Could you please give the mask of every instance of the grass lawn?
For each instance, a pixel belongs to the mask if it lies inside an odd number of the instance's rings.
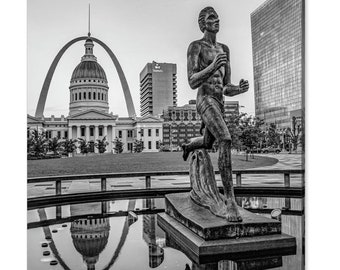
[[[182,159],[182,152],[158,152],[156,153],[138,153],[112,154],[108,154],[85,156],[80,156],[69,158],[38,160],[27,160],[27,171],[28,177],[81,174],[105,173],[126,172],[160,171],[180,171],[189,169],[189,161],[185,162]],[[233,155],[232,158],[233,169],[246,169],[272,165],[278,162],[278,160],[274,158],[255,156],[255,159],[249,158],[247,162],[244,155]],[[216,153],[212,153],[210,154],[215,170],[218,170],[217,162],[218,154]]]

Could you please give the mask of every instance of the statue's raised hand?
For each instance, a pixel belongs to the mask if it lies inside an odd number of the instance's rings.
[[[247,80],[245,80],[241,79],[239,84],[240,92],[242,93],[247,92],[249,88],[249,84]]]
[[[225,53],[220,53],[216,55],[212,63],[214,67],[214,70],[217,70],[221,67],[225,65],[226,65],[227,61],[227,54]]]

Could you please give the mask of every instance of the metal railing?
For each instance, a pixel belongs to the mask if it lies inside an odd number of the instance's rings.
[[[158,171],[160,172],[155,171],[151,172],[145,172],[123,173],[115,173],[93,174],[72,175],[54,176],[36,177],[28,178],[28,184],[34,183],[51,182],[55,182],[56,188],[56,194],[57,196],[61,195],[62,187],[62,181],[75,181],[96,179],[100,179],[101,185],[101,191],[103,192],[107,191],[107,179],[118,178],[126,178],[145,177],[145,189],[152,189],[152,182],[151,177],[154,176],[186,175],[190,175],[188,171]],[[234,170],[233,172],[236,176],[236,187],[242,187],[242,175],[248,174],[283,174],[283,187],[290,187],[290,178],[291,174],[301,174],[303,180],[304,173],[305,171],[300,169],[284,170]],[[214,173],[219,174],[219,172],[217,171]]]

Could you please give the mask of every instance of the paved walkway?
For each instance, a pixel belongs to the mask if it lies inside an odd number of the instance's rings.
[[[257,174],[255,175],[242,175],[242,185],[247,186],[283,186],[283,174]],[[277,158],[279,162],[271,166],[262,167],[257,169],[273,170],[274,169],[303,169],[302,160],[303,155],[297,154],[268,154],[264,156]],[[81,192],[100,191],[100,179],[91,179],[93,180],[73,181],[62,181],[62,194],[68,194]],[[151,178],[151,187],[163,188],[176,187],[186,187],[190,186],[190,181],[188,176],[160,176]],[[107,190],[132,189],[141,189],[145,188],[145,177],[140,177],[138,178],[129,178],[107,179]],[[28,197],[46,196],[55,194],[55,184],[51,182],[42,183],[28,184],[27,189]],[[301,176],[297,174],[295,175],[291,175],[291,186],[296,187],[304,185]],[[220,176],[216,174],[216,180],[218,185],[221,186]],[[236,181],[234,176],[234,182]]]

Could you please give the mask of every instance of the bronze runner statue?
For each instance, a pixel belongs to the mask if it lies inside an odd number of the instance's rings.
[[[202,119],[203,123],[205,127],[203,136],[194,138],[187,144],[182,144],[183,152],[183,159],[186,160],[191,152],[199,148],[211,149],[215,140],[217,140],[219,153],[218,161],[218,165],[223,185],[227,208],[226,219],[231,222],[243,221],[237,208],[234,194],[232,178],[231,145],[231,137],[224,116],[224,108],[223,95],[230,96],[234,96],[248,91],[249,86],[248,81],[241,79],[238,86],[231,84],[231,80],[230,57],[229,48],[225,45],[216,41],[216,35],[219,30],[219,18],[215,10],[211,7],[206,7],[200,12],[198,21],[200,29],[204,34],[202,39],[192,42],[189,46],[187,54],[187,60],[188,80],[191,88],[194,89],[198,88],[197,97],[197,110]]]

